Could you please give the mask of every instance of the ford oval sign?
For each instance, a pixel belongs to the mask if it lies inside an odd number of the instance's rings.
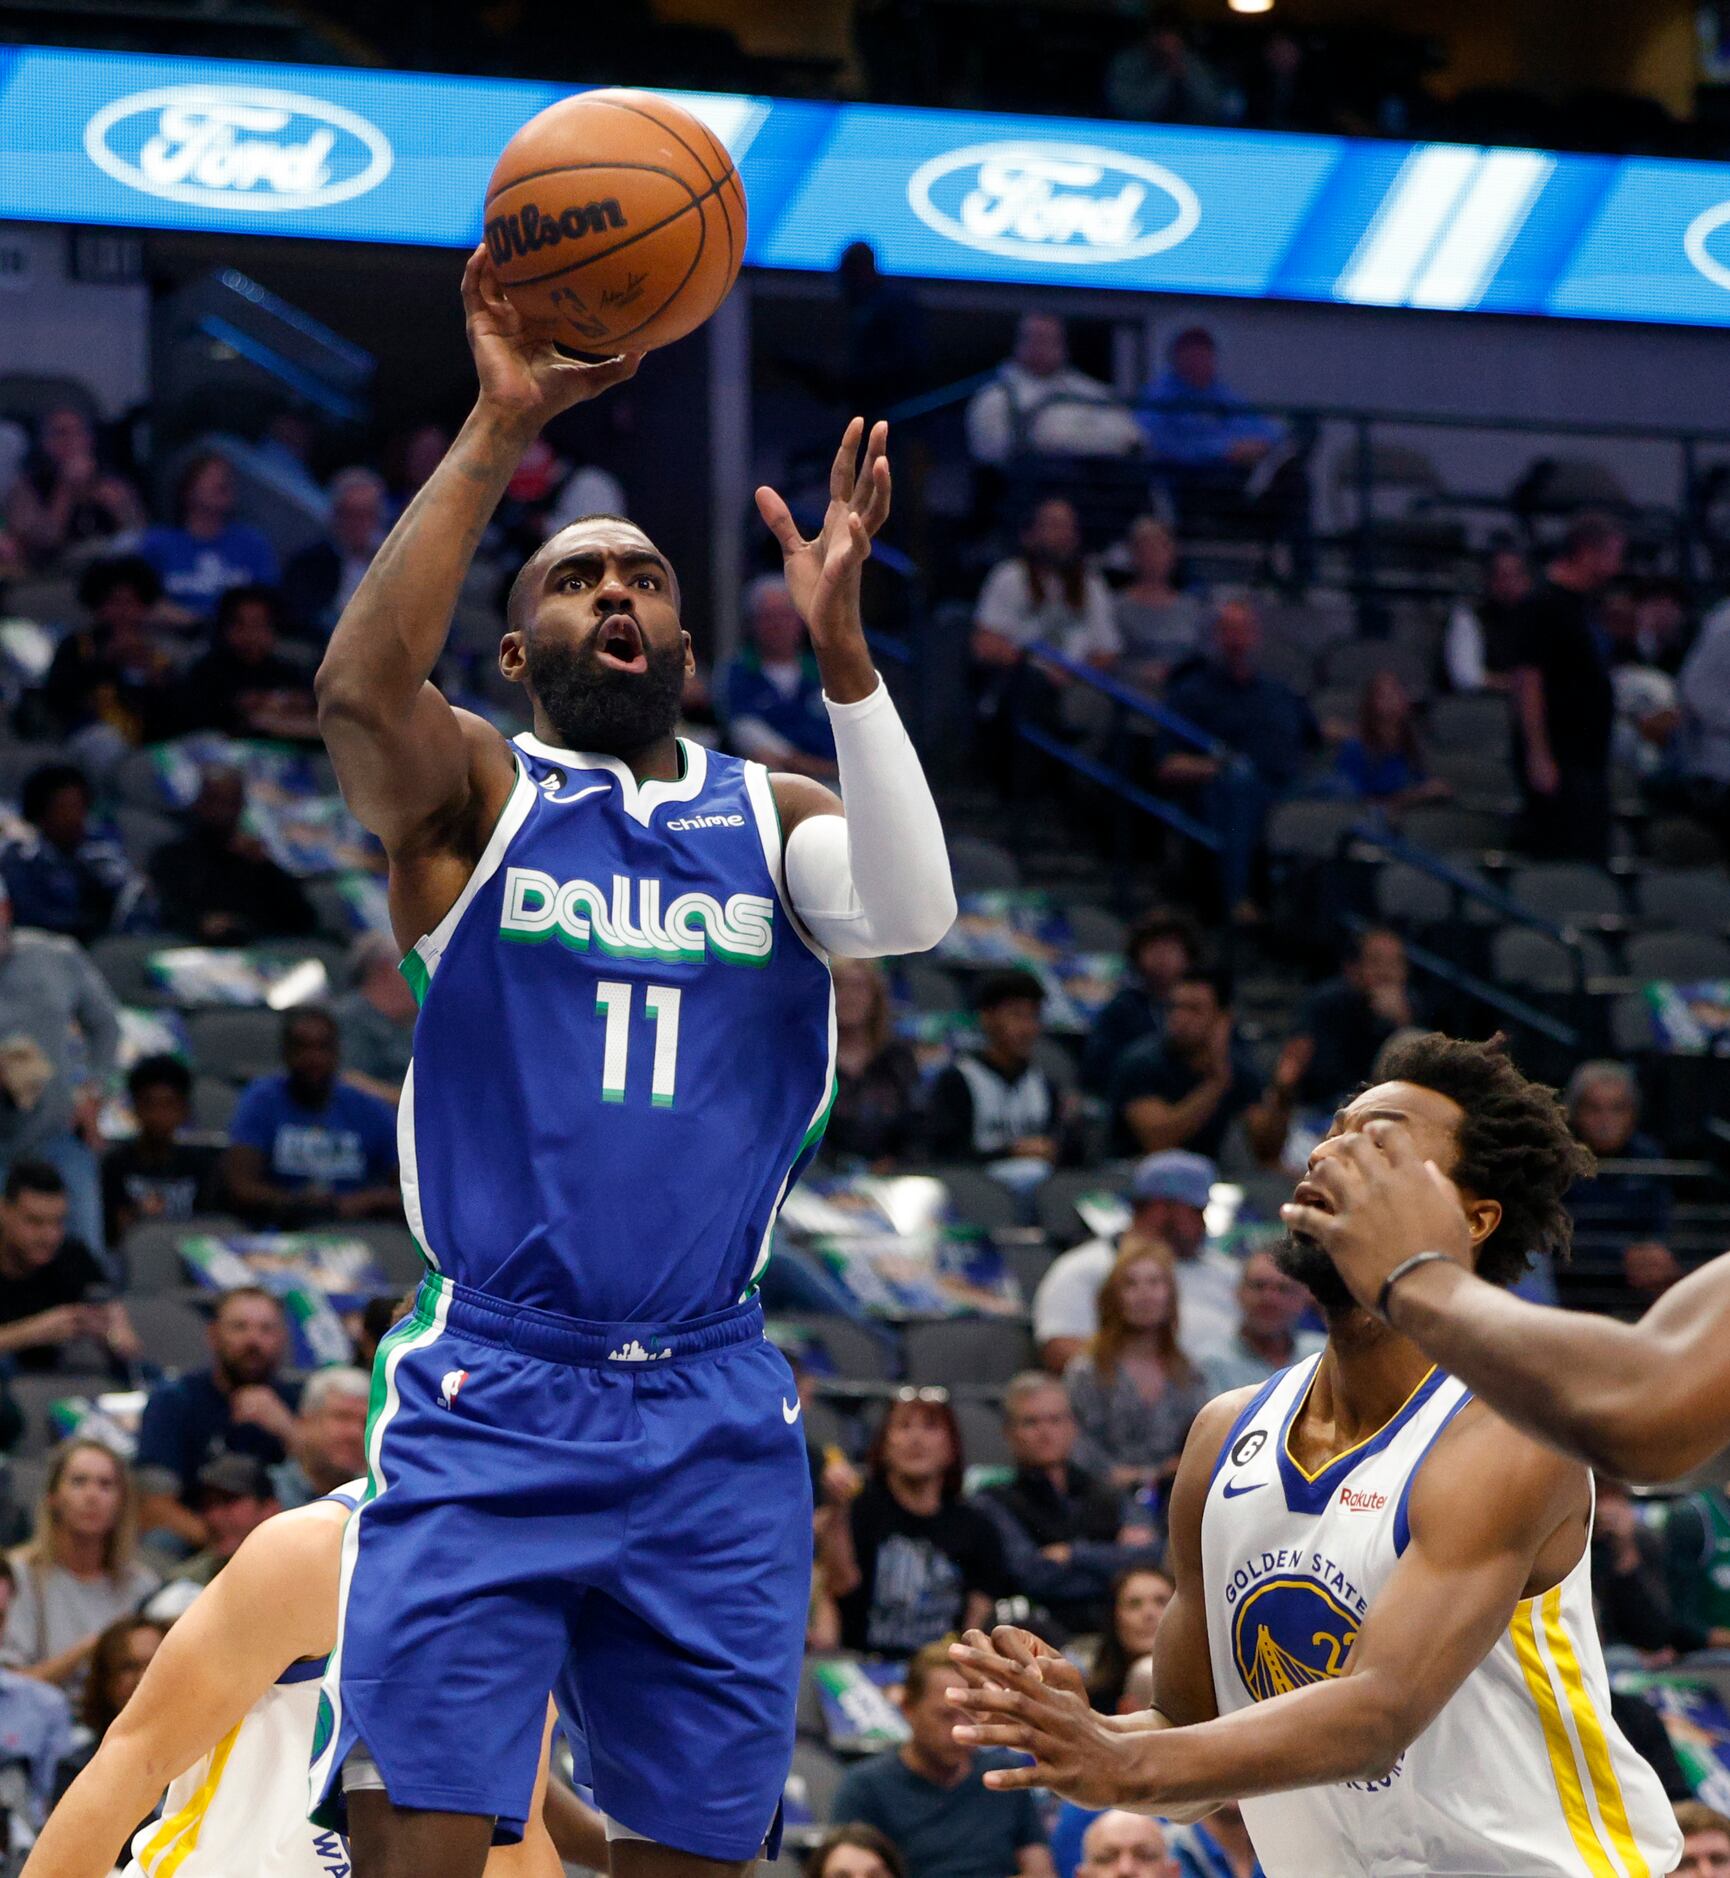
[[[105,105],[89,119],[84,132],[85,152],[99,168],[128,187],[168,200],[214,208],[269,212],[302,211],[341,202],[372,190],[389,174],[394,160],[390,142],[371,122],[344,108],[296,93],[228,84],[187,84],[133,94]]]
[[[1105,264],[1127,262],[1169,250],[1185,240],[1200,223],[1200,206],[1195,191],[1181,176],[1151,161],[1096,146],[1032,141],[991,143],[952,150],[921,165],[907,184],[910,207],[931,228],[954,241],[985,252],[1021,260]]]
[[[1707,243],[1730,222],[1730,200],[1713,206],[1697,215],[1684,234],[1684,248],[1690,262],[1702,276],[1716,286],[1730,291],[1730,262],[1714,253]]]

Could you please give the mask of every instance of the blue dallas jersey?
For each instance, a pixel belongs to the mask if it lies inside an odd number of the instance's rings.
[[[677,1323],[733,1306],[750,1290],[784,1194],[815,1148],[833,1095],[833,1010],[827,961],[794,921],[782,892],[780,824],[764,768],[681,740],[681,779],[638,785],[622,761],[553,747],[526,734],[515,740],[520,772],[491,840],[455,907],[403,963],[422,1003],[397,1124],[406,1217],[430,1263],[450,1279],[502,1301],[599,1323]]]

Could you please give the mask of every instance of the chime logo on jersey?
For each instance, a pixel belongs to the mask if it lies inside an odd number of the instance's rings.
[[[1282,1576],[1265,1581],[1246,1594],[1238,1606],[1233,1623],[1233,1645],[1236,1664],[1244,1685],[1258,1702],[1340,1674],[1361,1624],[1358,1615],[1314,1578]]]
[[[501,938],[522,944],[554,939],[574,951],[596,951],[606,956],[673,963],[700,960],[707,953],[732,964],[766,965],[773,954],[773,902],[765,896],[739,892],[722,901],[705,891],[683,891],[662,908],[663,882],[614,874],[608,888],[579,878],[561,883],[539,869],[514,867],[507,869],[499,930]]]

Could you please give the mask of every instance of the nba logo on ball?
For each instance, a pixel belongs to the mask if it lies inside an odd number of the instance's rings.
[[[462,1369],[455,1369],[445,1373],[440,1383],[440,1393],[442,1405],[447,1409],[453,1408],[458,1394],[466,1381],[468,1372]]]

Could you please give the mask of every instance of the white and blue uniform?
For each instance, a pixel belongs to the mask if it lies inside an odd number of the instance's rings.
[[[586,1751],[599,1806],[625,1830],[718,1860],[753,1858],[774,1825],[791,1749],[810,1569],[810,1484],[791,1371],[764,1338],[753,1287],[782,1198],[818,1141],[833,1093],[833,1011],[827,960],[797,925],[783,892],[780,825],[763,768],[682,741],[679,780],[638,785],[622,762],[550,746],[518,737],[519,776],[480,861],[454,907],[403,964],[422,1004],[398,1122],[405,1211],[430,1267],[414,1312],[380,1347],[368,1439],[369,1495],[345,1536],[342,1619],[313,1766],[314,1800],[329,1818],[347,1755],[363,1743],[399,1806],[496,1815],[500,1839],[519,1838],[530,1801],[548,1690]]]
[[[1610,1715],[1608,1682],[1592,1615],[1589,1546],[1559,1586],[1518,1604],[1508,1629],[1386,1777],[1245,1799],[1241,1807],[1263,1869],[1273,1878],[1574,1878],[1651,1878],[1671,1870],[1681,1854],[1681,1838],[1657,1777],[1626,1741]],[[1342,1672],[1360,1625],[1409,1544],[1409,1501],[1422,1461],[1470,1396],[1460,1382],[1433,1369],[1381,1431],[1310,1476],[1291,1458],[1287,1436],[1322,1359],[1317,1355],[1275,1375],[1246,1407],[1221,1448],[1202,1514],[1203,1580],[1216,1702],[1220,1716]]]

